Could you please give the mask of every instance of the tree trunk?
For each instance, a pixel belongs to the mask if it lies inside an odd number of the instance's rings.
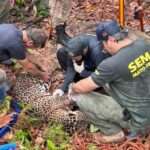
[[[66,21],[67,21],[69,15],[72,7],[72,1],[70,0],[49,0],[50,15],[52,20],[52,24],[54,27],[59,24],[64,23]]]

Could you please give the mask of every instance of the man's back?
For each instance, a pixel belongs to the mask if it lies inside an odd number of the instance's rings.
[[[17,34],[18,36],[22,36],[20,31],[17,29],[15,25],[11,24],[0,24],[0,32],[1,36],[2,36],[0,41],[1,43],[0,44],[2,44],[2,42],[7,42],[11,39],[12,41],[15,37],[16,39]]]
[[[15,26],[16,25],[10,24],[0,24],[0,33],[1,37],[0,42],[0,61],[3,61],[9,59],[13,57],[14,58],[22,59],[25,58],[25,49],[22,38],[22,34],[21,31],[18,30]]]
[[[149,77],[150,71],[149,69],[150,65],[150,50],[149,48],[150,44],[146,43],[143,39],[139,39],[127,47],[123,48],[115,55],[111,57],[108,63],[112,65],[110,65],[112,68],[114,73],[114,77],[111,77],[116,81],[111,82],[110,80],[110,85],[112,88],[113,90],[113,87],[119,91],[120,90],[119,94],[123,94],[128,97],[132,99],[149,99],[150,101],[150,92],[149,94],[150,88],[150,75]]]
[[[142,39],[138,39],[133,43],[126,47],[121,49],[120,50],[117,54],[105,60],[104,61],[100,66],[100,70],[103,70],[103,78],[100,78],[98,82],[102,82],[104,86],[107,82],[109,86],[109,88],[107,89],[109,94],[116,100],[125,108],[129,110],[133,119],[131,123],[133,126],[133,130],[137,130],[139,128],[144,131],[145,126],[149,125],[150,121],[150,88],[150,43],[147,42]]]

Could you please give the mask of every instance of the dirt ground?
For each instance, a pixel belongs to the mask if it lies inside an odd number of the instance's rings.
[[[114,0],[74,0],[73,2],[72,9],[71,13],[67,21],[67,33],[71,35],[72,37],[81,33],[90,33],[95,34],[95,30],[96,24],[97,24],[101,21],[108,19],[117,19],[119,14],[119,10],[118,3]],[[93,141],[90,136],[89,133],[84,132],[80,134],[77,133],[72,136],[71,139],[70,143],[72,144],[72,148],[68,148],[68,150],[72,149],[73,150],[150,150],[150,134],[145,137],[127,140],[122,143],[116,144],[102,144],[97,141]],[[51,74],[51,84],[50,91],[51,93],[62,84],[63,80],[63,73],[60,67],[56,58],[57,45],[55,41],[55,31],[51,32],[51,28],[49,22],[49,18],[46,18],[45,20],[41,22],[41,25],[49,35],[50,34],[51,38],[47,43],[45,48],[44,49],[40,49],[36,50],[41,54],[38,55],[46,59],[49,65],[49,69]],[[140,29],[140,24],[138,20],[133,19],[132,6],[133,5],[129,0],[129,3],[126,3],[126,13],[125,11],[126,19],[126,26],[128,26],[134,29]],[[144,29],[146,30],[150,29],[150,6],[146,6],[144,10]],[[89,148],[89,143],[93,143],[96,147],[97,148]],[[9,70],[8,68],[8,74],[12,75]],[[41,150],[48,150],[45,148],[41,148]],[[38,58],[41,63],[42,63],[42,59],[41,61],[39,56]]]

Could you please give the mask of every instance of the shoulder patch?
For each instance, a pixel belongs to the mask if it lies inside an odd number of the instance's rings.
[[[97,70],[96,69],[94,73],[97,75],[100,75],[100,72]]]

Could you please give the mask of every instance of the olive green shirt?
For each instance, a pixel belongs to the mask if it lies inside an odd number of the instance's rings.
[[[108,89],[107,87],[108,92],[118,103],[129,111],[131,115],[131,122],[132,130],[137,131],[141,131],[142,133],[145,129],[150,127],[150,43],[147,41],[143,39],[138,39],[135,41],[130,45],[119,50],[119,52],[111,57],[104,60],[98,67],[96,71],[92,74],[92,78],[95,83],[100,86],[109,87]]]

